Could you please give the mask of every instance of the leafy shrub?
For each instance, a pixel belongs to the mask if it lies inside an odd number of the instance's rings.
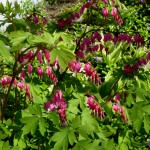
[[[16,15],[25,12],[16,1],[13,7],[7,0],[6,8],[0,3],[0,12],[5,15],[5,19],[2,24],[10,23],[5,32],[0,34],[0,67],[0,93],[1,99],[0,116],[1,120],[0,125],[0,149],[15,149],[13,150],[28,149],[78,150],[111,149],[121,150],[132,149],[147,149],[149,146],[150,119],[149,72],[149,64],[150,56],[147,28],[141,28],[143,37],[139,33],[132,31],[126,26],[128,22],[132,22],[129,17],[134,18],[135,8],[127,8],[118,1],[109,1],[97,2],[91,1],[75,7],[64,12],[56,22],[48,22],[45,17],[41,15],[37,9],[30,13],[21,18],[16,18]]]

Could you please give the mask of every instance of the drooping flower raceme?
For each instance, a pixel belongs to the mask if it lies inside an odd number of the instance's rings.
[[[63,97],[63,94],[61,90],[57,90],[56,93],[53,98],[52,101],[49,101],[45,103],[45,108],[46,110],[50,111],[54,112],[53,111],[57,110],[58,116],[59,114],[60,120],[62,125],[65,126],[67,125],[66,116],[66,111],[67,105]]]
[[[71,71],[76,73],[80,71],[81,67],[81,63],[76,61],[76,59],[75,61],[73,58],[72,63],[68,62],[68,65]]]
[[[100,118],[100,119],[104,118],[104,113],[101,108],[98,104],[98,103],[94,101],[94,96],[91,96],[87,98],[87,106],[88,104],[90,111],[91,109],[92,114]]]

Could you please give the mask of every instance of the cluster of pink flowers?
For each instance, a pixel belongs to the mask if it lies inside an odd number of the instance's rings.
[[[32,97],[30,91],[29,85],[27,84],[24,83],[26,82],[22,82],[22,81],[17,83],[17,82],[16,78],[13,84],[17,86],[22,92],[23,88],[26,92],[26,94],[30,100]]]
[[[101,79],[100,78],[93,68],[91,67],[91,63],[89,62],[84,65],[84,70],[86,74],[87,77],[88,75],[88,79],[92,82],[98,85],[101,83]],[[71,64],[69,61],[68,66],[72,72],[74,72],[76,76],[76,72],[77,73],[80,72],[81,68],[81,63],[76,61],[77,60],[72,60]]]
[[[122,106],[120,106],[120,100],[121,98],[119,92],[117,95],[116,93],[115,100],[115,105],[112,106],[112,110],[113,110],[117,113],[115,114],[120,113],[121,116],[125,123],[126,121],[127,123],[127,118],[124,111],[124,107]]]
[[[43,62],[44,57],[46,61],[48,66],[46,70],[46,73],[49,77],[54,83],[55,85],[58,81],[50,66],[50,55],[49,51],[45,49],[46,50],[40,51],[38,52],[36,56],[37,60],[39,64],[39,65],[36,69],[37,74],[38,74],[40,80],[42,80],[42,77],[44,73],[44,69],[40,66],[44,63]],[[34,53],[32,50],[30,51],[26,54],[23,55],[19,57],[18,62],[19,60],[19,63],[23,64],[27,64],[27,69],[29,77],[31,77],[32,76],[33,66],[31,65],[30,60],[31,60],[33,55],[34,55]],[[58,59],[55,60],[57,61],[54,61],[52,65],[53,65],[54,70],[58,70],[57,69],[59,65],[58,62]],[[23,81],[24,80],[26,75],[24,70],[23,69],[20,75],[20,77]]]
[[[24,64],[28,63],[32,57],[33,57],[34,53],[31,49],[29,52],[25,54],[20,56],[18,59],[19,63]]]
[[[104,42],[111,41],[115,42],[113,43],[116,44],[116,42],[127,42],[129,44],[133,42],[137,43],[139,45],[143,45],[144,41],[144,39],[138,34],[136,34],[132,37],[131,35],[127,35],[127,33],[120,33],[117,38],[116,36],[113,37],[111,33],[106,33],[108,34],[104,34]]]
[[[146,58],[141,58],[136,62],[138,63],[133,64],[129,64],[124,66],[124,72],[125,74],[133,76],[135,71],[137,71],[145,65],[147,64],[150,59],[150,51],[146,56]]]
[[[55,75],[52,71],[52,68],[49,66],[48,68],[47,66],[46,73],[48,76],[54,83],[55,85],[58,81],[58,80]]]
[[[79,47],[79,49],[77,53],[76,52],[76,57],[82,59],[83,59],[86,57],[84,56],[86,52],[94,52],[98,51],[102,52],[103,48],[105,51],[107,55],[109,49],[101,43],[99,44],[94,44],[96,41],[101,42],[103,42],[101,41],[102,39],[102,35],[100,34],[96,31],[97,32],[92,33],[90,37],[88,38],[84,38]],[[137,43],[138,46],[143,45],[144,41],[144,40],[140,35],[136,34],[132,37],[131,35],[127,35],[126,33],[121,33],[117,36],[119,37],[114,36],[110,33],[107,33],[103,35],[103,41],[105,42],[112,41],[115,45],[118,42],[125,42],[129,44],[135,42],[133,43]]]
[[[67,105],[63,97],[63,94],[61,90],[57,90],[56,93],[53,98],[52,101],[49,101],[45,103],[45,109],[48,111],[52,111],[52,112],[56,110],[57,110],[58,116],[59,114],[60,120],[62,125],[65,126],[67,125],[66,116],[66,111]]]
[[[98,103],[94,101],[94,96],[91,96],[87,98],[87,104],[93,115],[94,115],[100,118],[101,119],[105,117],[104,113],[98,104]]]
[[[45,49],[45,50],[41,52],[39,51],[37,54],[37,59],[39,63],[40,66],[43,62],[43,52],[45,57],[45,58],[48,64],[50,63],[50,55],[49,51]]]
[[[11,78],[9,77],[3,77],[2,79],[1,77],[0,83],[4,86],[10,84],[11,80]]]
[[[113,16],[117,23],[118,22],[121,26],[123,23],[123,21],[119,15],[117,11],[117,8],[114,7],[111,11],[110,14]],[[102,9],[102,14],[105,18],[106,19],[108,17],[109,13],[108,9],[105,7],[103,8]]]
[[[91,67],[91,63],[89,62],[85,64],[84,68],[86,75],[90,78],[88,79],[97,85],[99,85],[101,83],[101,79],[100,78],[93,68]]]
[[[13,82],[13,86],[18,87],[22,92],[23,88],[25,90],[27,95],[29,99],[31,98],[31,94],[29,89],[29,85],[27,83],[26,85],[24,81],[19,82],[21,81],[17,81],[16,77]],[[3,77],[2,79],[1,77],[0,83],[4,86],[6,86],[10,84],[12,79],[9,77]]]
[[[73,58],[72,63],[68,62],[68,67],[69,67],[71,71],[76,73],[80,71],[81,67],[81,63],[76,61],[76,59],[75,61]]]
[[[102,38],[101,34],[97,33],[99,32],[96,32],[92,33],[92,35],[88,38],[84,38],[81,44],[80,45],[79,51],[76,53],[76,57],[79,58],[83,59],[84,58],[84,54],[88,51],[88,52],[92,52],[99,51],[100,50],[101,52],[104,46],[102,44],[98,45],[99,44],[94,45],[95,41],[98,40],[96,41],[100,42]]]
[[[47,23],[47,19],[44,17],[38,18],[40,17],[34,16],[33,17],[33,21],[35,24],[42,23],[44,25],[48,24]]]

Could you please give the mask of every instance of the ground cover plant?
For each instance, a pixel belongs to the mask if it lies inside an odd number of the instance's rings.
[[[109,150],[113,149],[118,150],[147,150],[150,146],[150,74],[150,67],[149,63],[150,59],[148,18],[145,19],[145,24],[141,21],[141,17],[134,15],[143,8],[143,3],[139,2],[140,7],[138,9],[117,0],[105,0],[97,1],[93,0],[88,2],[83,1],[71,8],[67,9],[58,16],[52,21],[48,20],[42,3],[35,6],[31,3],[30,7],[24,3],[20,6],[16,1],[13,5],[7,1],[5,6],[0,2],[0,13],[4,15],[6,19],[0,24],[3,25],[9,22],[5,32],[0,32],[0,131],[0,150],[35,150]],[[144,3],[147,11],[149,4]]]

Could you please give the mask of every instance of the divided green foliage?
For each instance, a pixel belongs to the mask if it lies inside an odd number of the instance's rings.
[[[73,8],[70,8],[71,3],[67,4],[68,7],[63,14],[60,9],[56,10],[52,8],[45,8],[46,2],[34,4],[29,0],[20,3],[16,2],[12,4],[7,0],[5,6],[0,2],[0,13],[4,15],[4,19],[0,23],[0,27],[9,23],[5,31],[0,31],[0,133],[0,150],[34,150],[38,149],[45,150],[128,150],[146,150],[150,144],[150,71],[149,62],[150,58],[149,39],[150,28],[148,15],[149,13],[149,5],[147,1],[142,2],[130,0],[122,3],[118,0],[114,2],[110,0],[108,4],[104,4],[103,1],[77,2]],[[53,14],[58,12],[61,15],[56,18],[52,18]],[[46,16],[45,11],[50,9],[51,16]],[[116,8],[118,17],[116,16],[114,6]],[[124,3],[132,4],[125,7]],[[58,59],[58,64],[53,63]],[[73,63],[68,66],[68,62]],[[13,84],[10,79],[14,79]],[[58,7],[62,7],[61,3]]]

